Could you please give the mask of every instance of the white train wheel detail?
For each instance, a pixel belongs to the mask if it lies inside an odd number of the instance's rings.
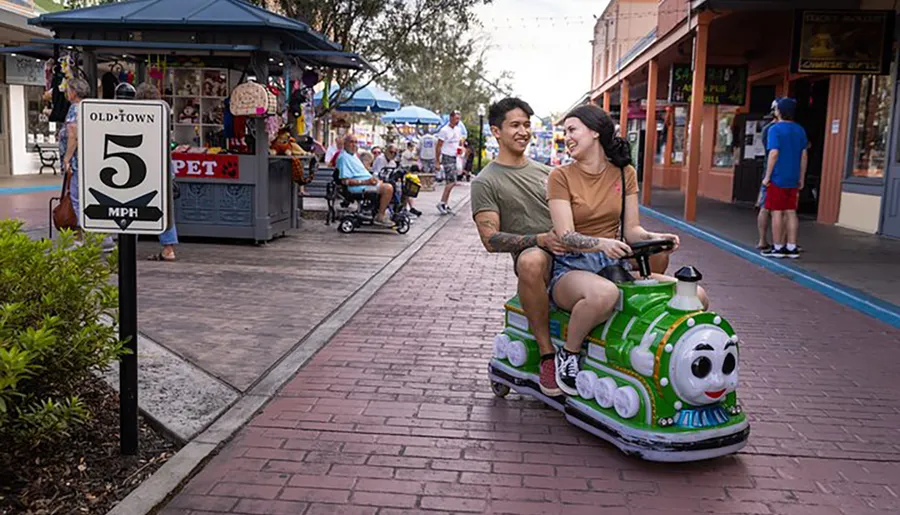
[[[498,359],[505,359],[507,356],[507,347],[510,340],[509,336],[504,333],[501,333],[495,336],[493,344],[493,348],[494,356]]]
[[[638,394],[634,388],[630,386],[625,386],[617,389],[614,398],[614,404],[617,414],[623,418],[628,419],[634,417],[638,413],[640,406],[640,399]]]
[[[613,406],[615,394],[617,387],[615,380],[609,377],[604,377],[594,381],[594,398],[599,405],[604,408],[609,408]]]
[[[507,357],[511,364],[516,367],[521,367],[526,363],[528,355],[527,349],[525,343],[519,340],[510,341],[506,348]]]
[[[584,399],[589,400],[594,397],[594,386],[597,376],[593,371],[583,370],[576,375],[576,388],[579,396]]]

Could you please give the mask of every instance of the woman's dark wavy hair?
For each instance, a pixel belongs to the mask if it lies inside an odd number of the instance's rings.
[[[632,164],[631,147],[629,142],[616,134],[614,123],[608,113],[596,105],[583,105],[575,108],[566,115],[564,119],[577,118],[591,130],[599,134],[599,141],[609,161],[619,168],[623,168]]]

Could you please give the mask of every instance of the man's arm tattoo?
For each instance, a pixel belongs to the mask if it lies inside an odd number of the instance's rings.
[[[561,240],[564,245],[572,249],[585,250],[591,249],[597,246],[600,242],[600,238],[586,236],[574,231],[569,231],[562,236]]]
[[[493,252],[505,252],[512,253],[519,252],[523,250],[537,245],[537,235],[518,235],[507,233],[497,232],[488,239],[488,245]]]
[[[496,231],[489,236],[485,242],[486,247],[492,252],[500,252],[515,253],[531,247],[538,246],[537,235],[519,235],[508,233],[500,232],[498,227],[492,220],[483,220],[478,223],[479,227],[491,231]]]

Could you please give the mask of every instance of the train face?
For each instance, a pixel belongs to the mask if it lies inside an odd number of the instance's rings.
[[[678,283],[642,284],[620,284],[620,299],[614,315],[604,324],[594,329],[585,342],[582,370],[577,379],[578,396],[551,398],[541,394],[538,381],[539,351],[517,297],[506,303],[505,329],[494,339],[494,356],[488,368],[495,394],[505,395],[509,388],[538,398],[563,412],[571,423],[612,443],[625,452],[653,461],[694,461],[730,454],[745,446],[749,433],[749,423],[739,404],[736,391],[739,373],[739,339],[728,322],[718,314],[695,309],[698,304],[684,301],[697,287]],[[568,326],[568,313],[551,312],[551,337],[555,345],[563,346]]]

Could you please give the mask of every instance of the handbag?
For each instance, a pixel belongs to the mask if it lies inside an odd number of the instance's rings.
[[[269,101],[271,93],[262,85],[254,82],[245,82],[235,87],[231,94],[230,107],[231,113],[235,116],[248,116],[259,117],[264,116],[268,113],[270,106],[274,108],[274,102]]]
[[[69,229],[74,229],[78,227],[78,218],[71,201],[70,192],[70,186],[71,174],[64,171],[65,175],[59,204],[53,209],[52,216],[54,225],[58,230]]]

